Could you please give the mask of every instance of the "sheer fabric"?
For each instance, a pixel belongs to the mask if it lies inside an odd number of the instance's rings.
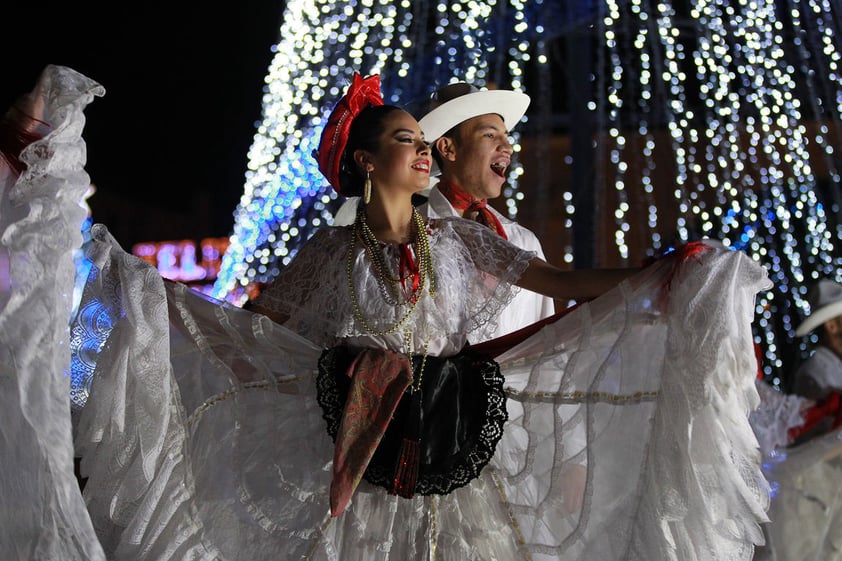
[[[768,476],[775,490],[769,511],[771,521],[766,527],[767,545],[758,552],[757,561],[842,561],[842,428],[837,430],[811,439],[795,447],[780,451],[778,458],[768,466]]]
[[[389,331],[411,308],[409,302],[396,307],[382,297],[382,289],[361,243],[356,243],[351,282],[348,277],[347,254],[353,235],[353,227],[323,228],[314,235],[270,287],[258,297],[256,304],[271,309],[288,318],[285,325],[320,345],[332,346],[341,341],[355,346],[388,348],[422,354],[453,354],[463,347],[469,336],[476,335],[480,340],[489,338],[485,331],[519,289],[513,286],[535,253],[520,249],[490,234],[487,228],[474,222],[455,218],[443,218],[430,222],[429,243],[435,268],[434,295],[424,292],[412,316],[413,339],[410,348],[406,348],[402,330],[375,338],[355,318],[353,292],[361,312],[371,328],[377,331]],[[381,248],[393,278],[397,278],[398,245],[382,243]]]
[[[323,231],[302,249],[277,290],[270,291],[265,301],[290,317],[286,328],[256,314],[211,300],[176,283],[163,281],[149,265],[125,253],[102,226],[96,226],[86,250],[95,263],[81,303],[100,297],[120,311],[96,362],[90,394],[75,429],[76,452],[81,455],[89,522],[79,508],[57,500],[41,505],[43,494],[73,494],[64,480],[44,480],[36,466],[66,458],[71,445],[67,430],[36,459],[9,454],[3,488],[23,482],[27,500],[13,507],[34,535],[30,510],[82,527],[91,522],[107,558],[115,560],[242,559],[511,561],[516,560],[749,560],[761,538],[768,492],[748,414],[758,404],[751,327],[756,292],[769,286],[765,271],[745,255],[714,244],[686,262],[661,260],[610,292],[552,323],[496,359],[505,378],[509,418],[494,457],[475,481],[449,494],[400,499],[363,482],[343,515],[331,519],[328,498],[333,450],[316,398],[315,379],[318,357],[326,345],[342,341],[396,349],[405,341],[363,334],[343,296],[349,288],[344,259],[349,232],[341,227]],[[438,273],[438,296],[419,304],[411,324],[439,355],[453,352],[511,297],[511,285],[530,254],[510,249],[491,233],[469,223],[446,220],[431,224],[431,244]],[[40,407],[45,385],[27,384],[12,362],[4,375],[20,388],[3,394],[5,416],[32,416],[49,425],[69,427],[70,407]],[[352,275],[367,316],[381,310],[380,294],[360,255],[354,255]],[[38,545],[61,559],[91,559],[78,547],[79,535],[53,531]],[[30,266],[45,278],[45,294],[72,289],[73,281],[34,261]],[[56,337],[38,348],[51,361],[67,360],[68,348]],[[44,204],[57,212],[71,208],[74,186]],[[34,228],[31,238],[44,247],[55,243],[55,230]],[[21,558],[6,539],[0,543],[2,559]],[[63,370],[49,362],[41,375],[61,379]],[[71,246],[57,247],[54,257],[71,262]],[[9,335],[10,347],[27,349],[27,341]],[[504,253],[505,266],[492,265]]]
[[[768,491],[759,469],[759,452],[746,415],[757,403],[750,326],[752,292],[766,283],[762,271],[742,254],[715,248],[681,266],[666,297],[662,288],[673,267],[669,262],[652,267],[610,293],[552,324],[497,359],[506,378],[510,419],[492,462],[473,483],[447,495],[399,499],[363,482],[343,516],[331,520],[327,511],[332,445],[315,399],[314,370],[320,348],[262,317],[206,299],[176,284],[166,283],[171,365],[136,373],[134,359],[100,356],[92,396],[83,414],[80,435],[113,433],[84,452],[85,466],[109,466],[109,457],[122,459],[105,473],[91,473],[85,492],[102,537],[109,528],[106,549],[119,559],[169,559],[183,548],[234,559],[263,559],[284,551],[293,558],[358,560],[379,559],[750,559],[753,545],[762,541],[757,523],[763,520]],[[122,435],[112,428],[114,404],[99,408],[98,385],[124,408],[139,401],[154,407],[143,418],[167,420],[141,430],[127,421]],[[152,302],[125,316],[132,330],[143,324]],[[133,334],[112,348],[131,354]],[[125,286],[121,295],[150,294],[148,283],[144,292]],[[132,378],[145,382],[133,388]]]
[[[68,69],[51,66],[44,70],[28,104],[42,122],[38,132],[44,137],[28,146],[19,157],[28,168],[18,177],[0,156],[0,333],[0,453],[4,468],[0,474],[0,509],[4,518],[0,528],[0,558],[5,560],[28,559],[104,559],[73,474],[73,445],[71,436],[69,367],[70,363],[68,326],[74,271],[70,252],[82,242],[80,227],[86,213],[79,204],[90,182],[84,170],[85,145],[81,138],[85,106],[105,91],[99,84]]]

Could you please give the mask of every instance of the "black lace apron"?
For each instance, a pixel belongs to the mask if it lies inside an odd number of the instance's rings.
[[[457,355],[449,357],[425,357],[420,393],[413,396],[409,389],[403,394],[390,423],[363,476],[370,483],[392,490],[402,443],[408,431],[419,435],[418,474],[414,492],[421,495],[447,494],[476,478],[492,457],[508,417],[502,376],[497,363],[466,348]],[[327,424],[327,432],[335,442],[351,381],[346,372],[359,350],[339,346],[324,351],[320,358],[317,382],[317,398]],[[413,373],[416,378],[423,356],[413,356]]]

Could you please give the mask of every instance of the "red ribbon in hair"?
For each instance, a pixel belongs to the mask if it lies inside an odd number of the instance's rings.
[[[503,238],[508,239],[502,224],[495,214],[488,208],[486,199],[477,199],[461,190],[462,189],[450,182],[440,180],[437,186],[440,191],[455,209],[463,211],[463,216],[476,212],[476,221],[490,228]]]
[[[353,121],[362,110],[370,106],[378,106],[384,104],[380,90],[380,80],[379,75],[373,75],[366,78],[355,72],[352,83],[344,96],[335,106],[323,130],[318,148],[314,153],[320,170],[338,194],[342,194],[339,178],[342,157],[347,143],[350,128]]]

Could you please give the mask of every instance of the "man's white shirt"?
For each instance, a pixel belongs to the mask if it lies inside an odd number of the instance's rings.
[[[547,317],[555,313],[554,303],[551,298],[521,288],[509,304],[501,313],[497,321],[497,326],[492,338],[503,336]],[[497,216],[506,232],[509,241],[514,245],[523,249],[535,252],[537,257],[545,260],[543,250],[537,237],[533,232],[504,216],[490,206],[489,210]],[[432,219],[459,216],[457,212],[435,185],[430,192],[427,203],[418,208],[422,215]],[[471,341],[476,344],[482,341]]]

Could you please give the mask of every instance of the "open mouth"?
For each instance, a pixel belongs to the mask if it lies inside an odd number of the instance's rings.
[[[425,173],[429,173],[430,171],[430,166],[429,162],[421,162],[414,164],[411,166],[413,170],[419,171]]]
[[[507,165],[501,162],[494,162],[491,166],[492,171],[500,177],[505,178],[508,167]]]

